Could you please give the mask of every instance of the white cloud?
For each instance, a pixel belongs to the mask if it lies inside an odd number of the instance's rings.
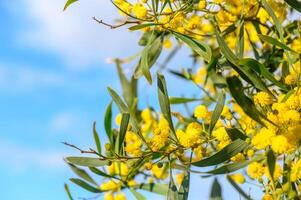
[[[51,132],[60,133],[68,133],[72,132],[76,129],[79,129],[78,125],[79,126],[84,123],[81,121],[83,121],[79,115],[74,112],[63,112],[56,114],[52,119],[50,123],[50,128]]]
[[[118,16],[116,10],[109,0],[98,0],[80,1],[70,6],[68,10],[63,13],[62,9],[66,0],[53,0],[49,1],[33,0],[20,0],[24,5],[21,10],[25,10],[28,19],[25,18],[27,26],[26,30],[20,33],[19,40],[23,44],[28,46],[47,49],[59,54],[66,60],[69,66],[73,67],[82,68],[90,64],[104,62],[105,58],[114,56],[129,55],[136,50],[132,49],[136,42],[136,34],[130,33],[126,29],[116,30],[112,30],[107,27],[98,24],[92,20],[93,15],[100,18],[113,23]]]
[[[66,154],[65,152],[61,152],[54,149],[50,150],[46,150],[41,148],[36,149],[24,146],[8,141],[0,140],[0,165],[3,167],[7,167],[14,170],[18,172],[23,172],[31,168],[37,169],[52,170],[59,170],[64,169],[65,164],[63,158]]]
[[[57,74],[50,72],[49,72],[44,69],[43,70],[39,69],[35,69],[31,67],[25,66],[20,67],[19,65],[15,64],[1,64],[0,62],[0,90],[10,90],[10,92],[14,92],[22,90],[29,90],[35,88],[39,88],[47,86],[57,86],[62,84],[63,82],[63,78]]]

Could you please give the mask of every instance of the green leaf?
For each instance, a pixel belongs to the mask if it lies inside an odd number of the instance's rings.
[[[167,89],[165,80],[164,76],[158,73],[157,83],[158,89],[158,95],[160,107],[165,119],[167,120],[172,131],[174,135],[172,136],[176,137],[175,134],[174,128],[171,116],[170,105]]]
[[[250,195],[246,194],[241,188],[231,177],[232,176],[227,176],[227,179],[231,185],[235,188],[237,192],[247,200],[251,200]]]
[[[124,141],[128,126],[130,117],[130,114],[128,113],[124,113],[123,112],[122,117],[119,133],[117,139],[118,143],[117,152],[119,153],[121,152]]]
[[[240,26],[239,39],[237,45],[238,43],[238,57],[241,58],[243,57],[244,51],[244,29],[245,31],[244,25],[244,21],[242,21]]]
[[[244,161],[238,162],[222,165],[222,166],[212,170],[206,172],[204,173],[213,174],[227,174],[238,170],[245,167],[254,161],[252,160],[247,160],[249,161]]]
[[[186,173],[180,187],[178,192],[179,200],[187,200],[188,198],[190,183],[190,172],[186,171]]]
[[[116,104],[119,109],[120,112],[122,113],[126,113],[128,112],[128,108],[127,106],[120,97],[112,88],[109,87],[107,88],[113,100]]]
[[[111,144],[113,144],[113,140],[112,127],[112,100],[107,107],[105,112],[104,123],[105,130],[108,138]]]
[[[65,5],[63,11],[64,11],[72,4],[78,1],[79,0],[68,0]]]
[[[108,174],[107,174],[104,172],[95,167],[89,167],[90,171],[91,171],[96,174],[100,176],[110,178],[114,178],[114,176],[112,176]]]
[[[273,180],[274,171],[275,171],[276,160],[276,156],[274,154],[272,150],[269,150],[267,153],[267,163],[270,176],[272,179]]]
[[[234,76],[235,77],[229,77],[226,79],[228,86],[229,89],[232,96],[235,100],[240,106],[246,114],[254,120],[263,125],[265,125],[264,124],[260,118],[262,115],[257,109],[252,100],[245,96],[243,89],[243,85],[242,84],[238,78]]]
[[[300,2],[296,0],[283,0],[293,8],[300,12],[301,12],[301,2]]]
[[[212,54],[211,48],[205,43],[201,41],[197,40],[182,34],[175,32],[172,33],[176,36],[176,37],[184,42],[199,55],[202,57],[208,62],[211,60]]]
[[[224,40],[218,32],[216,29],[216,38],[222,53],[225,57],[230,62],[235,65],[237,65],[238,58],[235,55],[228,46]]]
[[[224,92],[220,92],[218,96],[216,105],[212,115],[209,127],[209,133],[210,135],[213,129],[214,129],[215,125],[217,122],[222,112],[224,106],[225,98],[225,94]]]
[[[177,187],[174,182],[172,175],[172,173],[170,173],[169,187],[168,189],[167,196],[167,200],[179,200],[179,196],[178,192]]]
[[[64,158],[70,163],[81,166],[93,167],[97,167],[107,165],[108,163],[108,161],[104,160],[100,160],[99,158],[85,157],[68,157]]]
[[[286,45],[276,39],[269,36],[265,35],[258,34],[259,38],[266,42],[279,47],[286,50],[296,53],[295,51]]]
[[[154,26],[158,24],[155,23],[142,23],[144,24],[140,24],[129,27],[129,30],[133,31],[138,30],[151,26]]]
[[[209,157],[199,161],[195,162],[192,163],[192,165],[200,167],[204,167],[216,165],[224,162],[228,160],[232,157],[244,150],[248,145],[246,142],[240,139],[238,139],[229,144],[221,150],[213,155]]]
[[[275,80],[275,76],[270,72],[269,71],[265,66],[256,60],[251,58],[244,58],[239,61],[239,65],[243,65],[246,66],[255,71],[259,74],[261,75],[280,88],[286,91],[287,91],[287,87],[276,79]]]
[[[176,97],[169,97],[170,104],[180,104],[192,102],[199,101],[202,99],[192,98]]]
[[[69,189],[68,185],[66,184],[64,184],[64,188],[68,196],[69,200],[73,200],[73,198]]]
[[[284,33],[283,29],[282,24],[278,19],[273,10],[267,2],[266,0],[262,0],[261,2],[265,9],[272,18],[276,27],[277,31],[278,31],[280,40],[283,41],[283,31]]]
[[[74,165],[70,163],[68,163],[68,164],[74,173],[78,175],[81,178],[87,181],[92,184],[97,185],[97,184],[92,178],[86,171],[82,169],[77,167]]]
[[[143,184],[136,185],[131,188],[146,190],[157,194],[158,194],[166,196],[168,190],[168,186],[165,184],[155,183],[145,184],[141,183]]]
[[[149,83],[151,84],[152,82],[150,71],[151,67],[153,66],[160,55],[162,50],[163,43],[162,40],[163,40],[162,36],[158,35],[157,37],[152,40],[148,40],[147,46],[146,46],[142,52],[141,58],[140,60],[134,76],[136,77],[134,78],[138,78],[143,74]]]
[[[96,122],[94,122],[93,125],[93,134],[95,143],[99,154],[101,154],[101,144],[98,133],[97,134],[96,126]]]
[[[84,181],[80,179],[75,178],[71,178],[70,181],[87,190],[88,191],[92,192],[93,193],[102,193],[103,191],[97,188],[92,186]]]
[[[236,128],[226,128],[227,133],[231,140],[234,141],[237,139],[245,140],[249,137],[247,136],[239,130]]]
[[[142,194],[131,188],[130,189],[130,190],[134,196],[135,196],[136,200],[146,200],[146,199]]]
[[[220,183],[219,183],[217,178],[214,178],[213,184],[212,184],[210,196],[210,200],[222,200],[222,189]]]

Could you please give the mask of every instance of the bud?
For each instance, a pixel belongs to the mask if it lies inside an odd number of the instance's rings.
[[[110,151],[111,147],[111,144],[107,143],[105,145],[105,149],[108,151]]]

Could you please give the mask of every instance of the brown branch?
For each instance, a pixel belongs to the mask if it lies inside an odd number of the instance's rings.
[[[100,20],[95,17],[91,18],[98,23],[101,24],[102,24],[112,29],[118,28],[128,24],[140,24],[140,21],[126,21],[120,24],[116,25],[112,25],[107,23],[102,20]]]
[[[62,142],[63,144],[72,148],[76,149],[82,153],[85,154],[83,153],[95,154],[102,157],[100,154],[95,151],[96,150],[90,149],[89,151],[81,149],[78,147],[72,144],[70,144],[66,142]]]

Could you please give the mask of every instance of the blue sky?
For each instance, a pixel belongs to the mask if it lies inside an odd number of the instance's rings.
[[[78,153],[60,144],[64,140],[87,149],[93,144],[91,132],[92,121],[97,121],[99,131],[104,137],[102,124],[104,108],[110,99],[106,91],[108,85],[118,89],[118,81],[114,66],[106,62],[111,56],[125,57],[131,55],[139,50],[137,46],[138,33],[131,33],[124,29],[116,30],[111,30],[99,25],[92,21],[91,17],[95,16],[113,23],[116,17],[114,8],[109,1],[92,0],[79,2],[65,12],[61,11],[66,0],[17,0],[13,1],[0,1],[0,97],[0,175],[1,179],[0,186],[1,190],[0,195],[0,200],[34,200],[67,199],[63,189],[63,184],[73,175],[61,159],[65,156]],[[207,199],[211,182],[195,176],[193,179],[191,199]],[[156,99],[154,95],[155,87],[145,90],[146,83],[142,82],[140,92],[144,99],[143,105]],[[172,95],[180,95],[188,88],[179,89],[180,81],[172,79],[169,88]],[[75,186],[71,185],[72,192],[78,197],[93,196]],[[230,199],[239,196],[231,194],[233,192],[225,182],[221,182],[226,186],[224,194]],[[189,64],[182,60],[178,60],[172,64],[176,67]],[[195,93],[194,89],[188,92]]]

